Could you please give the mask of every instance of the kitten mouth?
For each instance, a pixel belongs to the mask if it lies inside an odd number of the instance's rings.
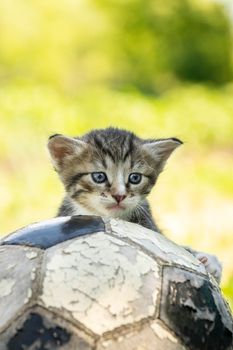
[[[107,209],[110,210],[116,211],[117,210],[125,210],[126,209],[125,206],[124,206],[120,204],[114,204],[110,206],[107,206]]]

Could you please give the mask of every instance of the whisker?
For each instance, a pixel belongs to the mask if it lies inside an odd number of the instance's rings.
[[[150,222],[150,223],[154,225],[154,224],[153,220],[144,207],[141,207],[143,206],[139,203],[138,202],[137,209],[139,210],[140,214],[144,215]]]

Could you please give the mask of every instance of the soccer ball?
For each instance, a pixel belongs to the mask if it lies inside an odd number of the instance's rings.
[[[109,220],[94,216],[75,216],[57,218],[34,224],[19,230],[3,239],[0,246],[0,350],[172,350],[232,350],[232,316],[215,280],[207,274],[203,265],[184,249],[178,246],[160,234],[147,229],[139,225],[119,220]]]

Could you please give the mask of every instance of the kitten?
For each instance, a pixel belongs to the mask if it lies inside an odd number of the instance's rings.
[[[55,169],[65,187],[66,195],[58,211],[58,216],[79,215],[96,215],[121,219],[132,222],[161,233],[152,217],[150,207],[146,198],[155,184],[167,160],[173,151],[183,143],[178,138],[153,139],[145,140],[138,137],[131,132],[114,128],[106,129],[94,130],[80,137],[71,138],[57,134],[50,137],[48,147]],[[214,256],[204,253],[199,253],[187,248],[192,253],[202,261],[210,273],[219,281],[221,276],[221,265]]]

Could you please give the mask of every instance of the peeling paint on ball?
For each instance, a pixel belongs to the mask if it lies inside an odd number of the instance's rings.
[[[160,290],[160,280],[158,264],[149,257],[135,248],[115,238],[108,236],[104,233],[98,233],[93,236],[85,237],[73,242],[66,243],[61,250],[56,248],[56,253],[51,248],[47,254],[48,261],[41,299],[43,305],[47,307],[62,308],[66,309],[76,319],[82,319],[82,322],[94,332],[98,334],[110,330],[127,323],[133,322],[154,314],[158,291]],[[66,294],[66,298],[61,297]]]
[[[16,350],[30,348],[69,350],[149,350],[153,349],[168,350],[232,350],[232,315],[215,280],[207,274],[202,264],[185,250],[161,235],[137,225],[119,220],[110,220],[98,217],[84,216],[77,216],[55,219],[35,224],[17,231],[0,242],[0,350]]]

